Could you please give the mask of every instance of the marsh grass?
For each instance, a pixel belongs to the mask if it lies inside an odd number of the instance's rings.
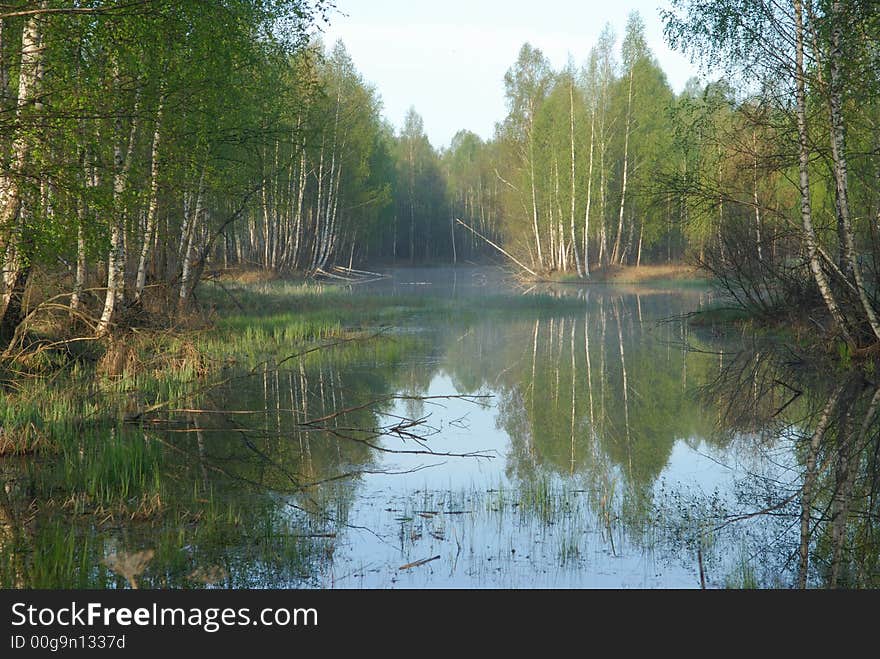
[[[761,587],[756,571],[747,555],[745,549],[742,549],[734,563],[730,572],[724,579],[724,587],[727,589],[757,589]]]
[[[56,446],[49,440],[45,433],[40,431],[31,421],[11,427],[0,427],[0,458],[7,456],[19,456],[52,452],[56,450]]]
[[[474,584],[516,584],[521,578],[531,579],[535,571],[558,573],[563,581],[583,567],[604,546],[599,519],[590,505],[588,493],[575,485],[544,474],[532,480],[513,483],[499,482],[490,488],[474,487],[449,490],[422,490],[396,498],[389,510],[398,529],[397,538],[406,561],[438,552],[453,571],[458,571]]]
[[[517,587],[541,582],[570,587],[591,583],[590,573],[611,571],[619,562],[656,565],[657,570],[673,564],[693,575],[689,587],[700,588],[699,561],[703,562],[708,588],[764,588],[755,561],[738,535],[715,532],[715,524],[723,510],[712,496],[696,502],[691,492],[658,493],[658,500],[652,503],[640,493],[617,488],[615,498],[604,497],[589,486],[545,473],[531,479],[499,482],[491,487],[472,486],[448,490],[420,490],[397,496],[387,505],[387,527],[395,529],[401,564],[440,554],[441,558],[433,569],[448,573],[451,583],[481,587]],[[401,574],[392,564],[387,575],[389,586],[400,584]],[[410,585],[420,584],[418,574],[412,574]]]
[[[212,586],[245,588],[264,587],[268,584],[297,586],[314,585],[315,573],[326,560],[325,544],[293,532],[294,527],[288,522],[279,520],[277,510],[256,504],[246,508],[225,504],[202,512],[197,520],[174,515],[158,520],[120,520],[102,525],[91,517],[74,521],[42,511],[26,535],[18,539],[18,552],[0,552],[0,587],[85,588],[131,587],[133,575],[139,588],[202,588]],[[151,556],[136,574],[127,574],[125,556]]]

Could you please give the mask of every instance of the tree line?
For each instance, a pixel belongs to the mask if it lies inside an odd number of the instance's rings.
[[[73,320],[100,335],[110,333],[127,313],[140,306],[147,285],[160,281],[174,292],[174,306],[185,307],[211,253],[235,223],[246,223],[251,209],[267,189],[262,180],[280,141],[302,140],[303,130],[284,122],[295,108],[306,108],[317,90],[302,69],[308,67],[307,30],[328,7],[325,2],[249,0],[94,2],[68,3],[45,0],[4,4],[0,17],[0,108],[2,143],[0,182],[0,251],[4,280],[0,319],[0,349],[17,342],[30,314],[65,303]]]
[[[854,354],[880,344],[880,107],[877,102],[880,79],[880,5],[866,0],[722,1],[675,0],[663,16],[668,43],[724,74],[706,85],[693,78],[678,95],[673,92],[647,44],[643,20],[632,12],[618,50],[613,29],[607,25],[581,68],[572,63],[555,72],[541,51],[526,43],[504,78],[508,110],[491,140],[474,148],[484,166],[475,174],[451,177],[460,188],[481,189],[484,171],[491,172],[494,238],[517,263],[534,275],[570,273],[586,280],[596,268],[687,260],[705,267],[740,306],[761,317],[778,320],[793,311],[817,309],[822,327],[839,337],[844,350]],[[450,149],[451,159],[471,141],[462,134]]]
[[[143,311],[185,312],[206,271],[235,265],[315,274],[335,264],[359,262],[388,253],[412,259],[433,256],[441,248],[424,248],[424,215],[437,209],[414,195],[433,176],[439,183],[433,204],[446,204],[439,164],[423,156],[426,141],[420,128],[398,137],[383,118],[377,92],[361,78],[341,43],[328,51],[315,29],[327,21],[333,4],[325,0],[94,0],[76,3],[42,0],[0,4],[0,261],[3,273],[0,303],[0,351],[8,352],[27,338],[28,329],[51,320],[100,338],[130,325]]]
[[[725,76],[707,85],[692,80],[676,95],[646,42],[644,21],[631,13],[620,41],[607,25],[580,67],[572,61],[556,72],[540,50],[525,43],[504,78],[508,112],[487,141],[464,129],[443,149],[433,147],[414,108],[397,131],[383,119],[380,95],[360,74],[341,43],[328,50],[314,34],[333,6],[329,0],[93,0],[76,3],[43,0],[0,5],[0,259],[3,275],[0,303],[0,351],[18,344],[40,315],[63,316],[95,336],[109,335],[146,308],[185,311],[206,271],[237,266],[334,276],[369,263],[478,262],[501,251],[535,276],[564,272],[586,280],[599,267],[693,260],[705,265],[739,303],[770,318],[795,300],[820,305],[850,351],[880,342],[877,290],[880,217],[878,122],[880,11],[872,2],[729,0],[711,4],[677,0],[664,15],[667,39],[673,46],[727,68]]]

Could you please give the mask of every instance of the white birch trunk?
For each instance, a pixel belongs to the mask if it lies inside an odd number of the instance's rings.
[[[570,225],[571,241],[577,274],[581,279],[584,275],[581,265],[575,226],[576,200],[576,167],[575,134],[574,107],[573,95],[574,79],[572,76],[569,89],[570,103],[570,152],[571,156],[570,217]]]
[[[534,154],[532,128],[530,125],[529,130],[529,162],[533,226],[535,240],[537,259],[537,263],[540,271],[544,269],[544,262],[542,253],[541,240],[538,222],[538,215],[534,165]]]
[[[124,301],[126,259],[125,244],[125,222],[126,216],[124,195],[131,163],[138,124],[137,115],[138,107],[136,102],[134,116],[125,151],[120,141],[122,130],[122,116],[116,118],[116,141],[114,145],[113,211],[115,216],[111,221],[111,244],[108,256],[107,288],[104,307],[97,328],[97,334],[101,336],[107,334],[121,311]],[[119,86],[118,69],[116,75],[117,88]]]
[[[860,266],[856,257],[848,196],[848,178],[845,148],[845,136],[842,106],[840,73],[841,47],[841,0],[835,0],[832,4],[831,12],[832,30],[831,36],[830,75],[831,148],[834,165],[833,170],[836,184],[837,204],[842,242],[841,247],[845,269],[853,278],[865,316],[876,340],[880,342],[880,323],[866,291]]]
[[[311,258],[309,271],[314,272],[318,266],[319,248],[319,237],[322,230],[322,225],[321,218],[323,209],[324,165],[324,153],[325,139],[322,134],[322,138],[317,177],[317,196],[315,214],[314,235],[312,243]]]
[[[621,194],[619,210],[619,219],[616,238],[611,257],[612,262],[618,262],[619,257],[622,265],[622,260],[619,253],[623,227],[626,196],[628,177],[628,151],[631,128],[632,88],[633,90],[634,67],[630,67],[630,71],[625,136],[623,168]]]
[[[85,214],[85,201],[80,199],[77,210],[77,253],[74,285],[70,303],[71,314],[78,312],[82,304],[82,297],[84,290],[87,273],[86,250],[84,230]]]
[[[806,96],[804,62],[804,45],[802,0],[794,0],[794,6],[796,30],[796,108],[799,145],[799,184],[801,196],[801,207],[804,241],[807,249],[810,267],[824,302],[830,313],[837,329],[851,347],[855,347],[853,340],[848,331],[819,259],[817,241],[812,221],[812,213],[810,193],[809,168],[810,150],[806,119]]]
[[[31,137],[26,131],[19,130],[14,133],[11,150],[12,154],[9,168],[0,175],[0,254],[6,257],[3,263],[5,286],[0,303],[0,350],[4,350],[13,336],[21,318],[21,305],[30,270],[28,259],[20,259],[20,247],[27,244],[20,232],[22,197],[21,183],[32,146]],[[38,89],[42,71],[42,39],[40,16],[33,15],[26,22],[22,32],[21,45],[21,59],[16,110],[16,123],[21,122],[30,107],[39,108]],[[45,1],[38,3],[41,8],[47,6]]]
[[[163,100],[160,98],[156,116],[156,121],[151,148],[151,159],[150,192],[145,231],[139,259],[135,285],[134,303],[140,303],[146,283],[147,262],[156,227],[158,214],[159,152],[161,137],[160,129],[163,110]]]
[[[583,238],[583,273],[585,277],[589,277],[590,273],[589,260],[589,235],[592,187],[594,155],[594,145],[596,109],[594,107],[591,112],[590,146],[587,181],[587,193],[585,213],[585,220]]]
[[[195,207],[189,224],[190,228],[182,264],[178,303],[178,309],[183,310],[188,302],[193,286],[192,278],[194,262],[196,238],[199,230],[199,220],[203,212],[204,180],[207,163],[202,168],[196,198]]]

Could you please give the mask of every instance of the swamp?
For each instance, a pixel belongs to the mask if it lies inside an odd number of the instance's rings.
[[[433,3],[314,0],[11,0],[0,5],[0,584],[3,589],[683,589],[872,589],[880,586],[880,5],[870,0],[634,0],[608,5],[547,0],[537,12],[511,2],[448,0],[438,18]]]
[[[798,583],[876,586],[874,485],[880,388],[861,375],[842,372],[831,382],[816,365],[773,341],[688,324],[687,314],[713,303],[713,292],[700,282],[647,285],[525,286],[497,267],[449,269],[393,269],[383,279],[352,286],[271,281],[204,290],[223,314],[216,327],[185,344],[164,346],[174,373],[130,367],[145,357],[128,354],[119,373],[98,378],[74,368],[51,383],[57,394],[47,398],[43,381],[17,392],[35,446],[52,441],[45,455],[6,456],[2,463],[4,530],[0,574],[4,587],[257,587],[339,588],[390,587],[602,587],[606,588],[789,587]],[[204,362],[220,362],[203,377]],[[302,349],[308,338],[321,350]]]

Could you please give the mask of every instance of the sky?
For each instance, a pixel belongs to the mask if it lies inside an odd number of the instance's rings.
[[[618,37],[618,54],[628,14],[636,9],[645,21],[647,41],[676,93],[682,90],[687,79],[700,72],[686,57],[669,49],[664,42],[659,8],[669,6],[666,0],[389,0],[336,0],[336,9],[323,37],[328,47],[342,39],[362,77],[376,88],[382,98],[385,117],[398,129],[411,105],[423,117],[426,135],[436,148],[447,147],[457,130],[468,129],[486,139],[492,136],[495,123],[506,116],[503,79],[525,41],[542,50],[556,71],[564,67],[570,54],[577,66],[584,64],[604,25],[610,22]]]

